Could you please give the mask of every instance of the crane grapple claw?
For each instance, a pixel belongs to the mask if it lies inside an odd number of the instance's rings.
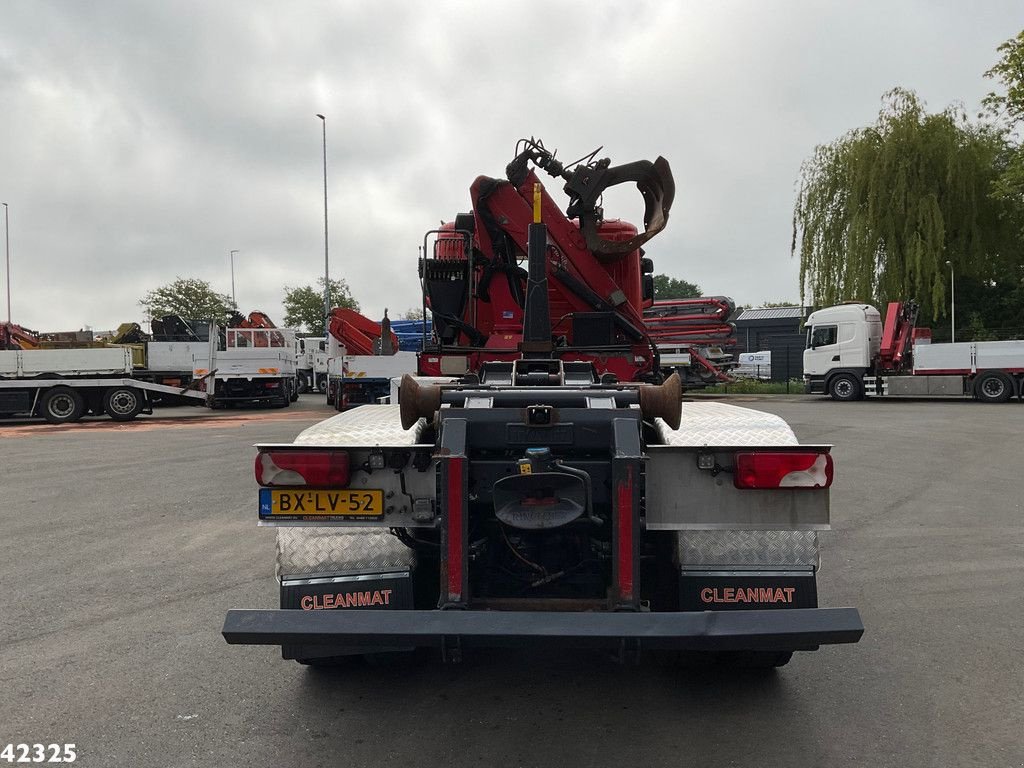
[[[570,217],[575,213],[579,216],[587,247],[600,259],[604,257],[615,257],[634,251],[663,230],[666,225],[675,193],[674,181],[668,161],[660,155],[654,162],[643,160],[607,168],[583,188],[574,183],[578,173],[566,185],[566,192],[575,197],[569,212]],[[635,182],[645,201],[644,231],[625,241],[608,240],[598,235],[599,215],[594,215],[597,201],[606,188],[628,182]]]

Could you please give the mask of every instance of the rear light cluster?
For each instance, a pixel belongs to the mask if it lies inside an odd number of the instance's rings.
[[[734,484],[736,488],[749,489],[805,488],[807,489],[826,488],[831,487],[834,472],[832,457],[829,453],[809,452],[744,452],[735,454]]]
[[[264,451],[257,454],[255,462],[255,476],[259,485],[265,487],[298,486],[329,488],[347,487],[350,477],[349,453],[343,451]]]

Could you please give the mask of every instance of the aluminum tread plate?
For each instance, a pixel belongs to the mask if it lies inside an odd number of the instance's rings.
[[[375,527],[351,528],[309,526],[305,527],[282,527],[277,529],[277,577],[288,576],[338,574],[354,571],[382,571],[412,568],[416,565],[416,553],[385,529]]]
[[[780,417],[769,413],[716,402],[686,402],[682,404],[681,429],[673,430],[660,418],[655,421],[664,444],[683,447],[717,446],[728,447],[761,447],[798,445],[797,438],[787,423]]]
[[[329,445],[355,447],[404,446],[415,445],[419,440],[425,421],[421,419],[414,427],[408,430],[401,429],[399,405],[380,405],[370,404],[351,409],[311,426],[299,434],[293,443],[303,445]]]
[[[677,534],[679,564],[683,567],[730,566],[751,567],[810,566],[817,568],[819,564],[819,549],[816,531],[797,531],[783,530],[767,531],[745,530],[705,530],[701,531],[684,531]]]

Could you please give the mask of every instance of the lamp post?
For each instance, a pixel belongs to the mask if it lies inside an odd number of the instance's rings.
[[[233,262],[233,256],[240,251],[237,249],[231,249],[229,256],[230,260],[232,300],[235,305],[237,310],[237,304],[235,290],[235,286]]]
[[[324,278],[325,282],[324,289],[324,303],[325,335],[329,335],[330,295],[328,243],[328,202],[326,136],[326,119],[323,114],[317,113],[317,117],[322,121],[323,139],[323,176],[324,198],[324,247],[325,269]]]
[[[5,222],[5,251],[6,273],[6,287],[7,309],[7,323],[11,324],[11,295],[10,272],[9,228],[9,211],[7,202],[3,202]]]
[[[951,342],[955,344],[955,285],[953,263],[948,259],[945,264],[950,267],[951,285]]]

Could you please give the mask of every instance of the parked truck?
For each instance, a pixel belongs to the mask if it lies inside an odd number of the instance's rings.
[[[339,411],[367,403],[375,403],[389,396],[392,380],[416,371],[417,356],[414,352],[402,350],[398,334],[391,329],[391,323],[385,309],[384,318],[378,323],[353,310],[345,308],[333,308],[329,318],[329,336],[327,340],[327,402]]]
[[[870,397],[971,397],[984,402],[1005,402],[1024,393],[1024,340],[932,343],[930,329],[916,326],[919,305],[912,301],[889,303],[884,323],[877,309],[869,304],[852,303],[821,309],[810,314],[806,321],[807,342],[804,354],[804,376],[809,392],[829,395],[833,400],[850,401]]]
[[[296,375],[295,336],[293,330],[270,327],[230,327],[225,330],[225,348],[216,350],[213,363],[196,355],[194,359],[194,376],[207,382],[215,381],[214,393],[211,399],[211,407],[222,407],[230,405],[270,405],[276,407],[287,407],[298,398]]]
[[[40,417],[52,423],[75,423],[85,415],[106,415],[117,421],[130,421],[142,413],[151,413],[154,405],[181,402],[220,408],[228,404],[269,404],[284,408],[296,397],[294,339],[290,329],[214,329],[178,323],[179,333],[164,334],[167,319],[153,324],[161,329],[159,339],[143,338],[131,343],[105,345],[88,338],[73,342],[39,342],[59,345],[55,347],[0,350],[0,416]]]
[[[207,403],[207,394],[184,386],[162,383],[160,377],[146,370],[140,372],[133,360],[133,350],[127,347],[73,349],[32,349],[0,351],[0,416],[41,417],[54,424],[76,422],[85,414],[105,415],[116,421],[130,421],[141,413],[151,413],[153,404],[158,398],[184,400],[200,404]]]
[[[823,644],[856,642],[864,631],[857,609],[818,607],[818,533],[830,524],[829,495],[835,472],[830,445],[800,445],[790,428],[776,416],[721,403],[683,403],[678,374],[657,385],[614,378],[608,367],[649,373],[655,360],[633,357],[631,335],[601,351],[590,347],[585,323],[570,346],[553,332],[548,280],[566,262],[549,233],[570,221],[548,198],[528,161],[565,180],[572,214],[585,232],[601,233],[600,194],[621,181],[635,181],[648,202],[647,222],[665,223],[670,198],[652,193],[673,183],[666,160],[611,167],[608,160],[589,160],[565,169],[535,142],[527,142],[510,166],[507,180],[478,180],[507,211],[527,206],[531,220],[505,246],[510,264],[527,263],[520,329],[503,324],[517,340],[518,356],[509,360],[507,338],[493,360],[479,347],[460,351],[467,359],[455,385],[403,376],[397,404],[365,404],[308,428],[291,443],[256,446],[257,522],[276,529],[280,610],[229,610],[222,631],[228,643],[280,645],[285,657],[316,666],[341,655],[433,647],[448,661],[457,661],[468,646],[534,644],[609,648],[625,660],[658,648],[712,652],[751,666],[779,666],[798,650],[812,650]],[[602,258],[612,263],[638,247],[636,240],[611,244],[597,238]],[[492,212],[481,198],[475,226],[486,227]],[[606,342],[616,341],[611,317]],[[636,310],[622,310],[631,327]],[[601,300],[614,308],[611,292]],[[639,292],[638,282],[621,293]]]
[[[326,337],[316,337],[308,336],[295,339],[297,364],[296,369],[297,386],[300,393],[311,391],[327,393],[328,360],[327,341]]]

